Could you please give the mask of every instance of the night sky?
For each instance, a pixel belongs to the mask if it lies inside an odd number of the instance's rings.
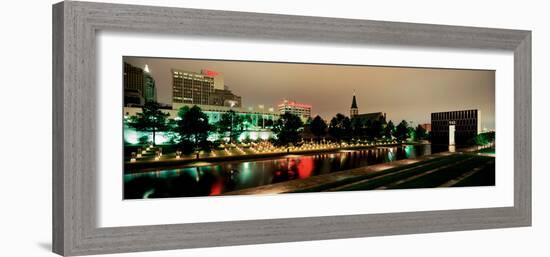
[[[385,112],[388,119],[396,124],[403,120],[412,121],[414,126],[423,123],[430,123],[430,114],[434,112],[470,109],[479,109],[481,113],[481,128],[494,129],[495,123],[495,71],[387,67],[308,64],[277,63],[173,59],[124,57],[124,61],[141,68],[147,64],[157,86],[158,102],[171,104],[172,90],[171,68],[200,73],[202,68],[224,73],[225,83],[234,94],[242,96],[243,107],[265,105],[265,108],[274,107],[283,99],[291,100],[312,105],[312,116],[319,115],[328,120],[337,113],[342,113],[348,116],[354,90],[356,95],[359,113]]]

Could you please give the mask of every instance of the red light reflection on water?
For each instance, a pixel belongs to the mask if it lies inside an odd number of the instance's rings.
[[[300,179],[302,179],[310,177],[312,175],[313,171],[314,164],[313,163],[313,158],[310,156],[305,156],[301,158],[300,157],[300,161],[298,165],[298,175]]]
[[[220,195],[222,193],[223,189],[223,182],[221,180],[217,180],[214,184],[213,182],[210,193],[211,196],[216,195]]]
[[[314,161],[312,156],[303,156],[297,159],[288,159],[285,161],[277,161],[278,170],[273,174],[278,177],[284,175],[288,176],[288,179],[292,179],[297,178],[302,179],[307,178],[313,175],[314,165]]]

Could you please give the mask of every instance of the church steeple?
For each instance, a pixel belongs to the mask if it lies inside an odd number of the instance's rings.
[[[353,117],[358,115],[358,108],[356,100],[355,91],[354,91],[353,95],[352,104],[350,110],[350,117]]]

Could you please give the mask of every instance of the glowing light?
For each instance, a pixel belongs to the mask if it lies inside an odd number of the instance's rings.
[[[210,193],[211,196],[216,195],[220,195],[222,193],[223,187],[223,182],[221,181],[215,181],[217,182],[213,183],[211,188]]]
[[[149,68],[147,64],[145,64],[144,71],[144,72],[149,73],[150,73],[150,72]]]
[[[306,157],[303,157],[298,165],[298,174],[299,178],[304,179],[302,178],[307,178],[311,176],[313,172],[313,158],[310,156]]]
[[[131,158],[130,162],[136,162],[136,159],[135,158]]]
[[[202,74],[207,76],[214,77],[220,75],[220,73],[215,71],[206,69],[202,69]]]
[[[299,103],[292,101],[285,100],[277,106],[282,107],[288,106],[302,108],[312,108],[312,105]]]
[[[155,190],[153,189],[149,189],[151,190],[146,191],[143,196],[144,199],[148,199],[154,192]]]

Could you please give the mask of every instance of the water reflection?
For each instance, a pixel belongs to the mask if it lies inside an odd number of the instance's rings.
[[[429,145],[419,145],[413,146],[409,145],[398,147],[384,147],[361,150],[344,150],[334,153],[326,153],[311,155],[289,155],[275,159],[238,162],[226,162],[210,165],[190,167],[124,175],[124,199],[158,198],[218,195],[226,192],[275,183],[298,179],[304,179],[312,176],[397,160],[417,157],[449,149],[437,149]]]

